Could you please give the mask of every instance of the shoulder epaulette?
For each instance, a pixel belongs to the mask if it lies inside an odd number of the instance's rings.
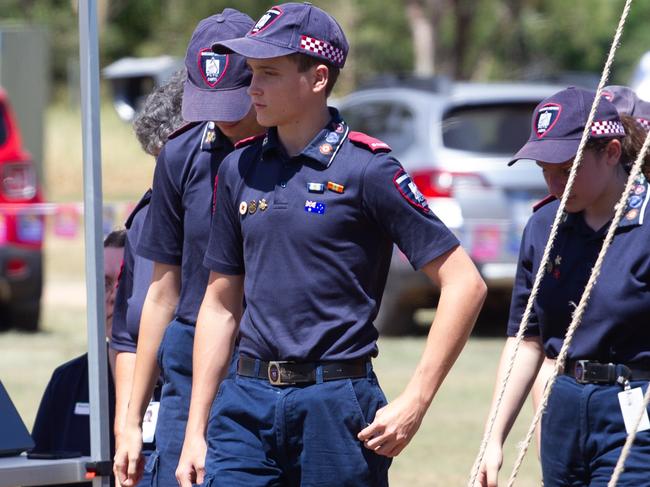
[[[260,134],[245,138],[238,141],[234,144],[235,149],[236,148],[240,148],[245,146],[250,145],[259,139],[260,139],[266,136],[266,135],[267,134],[263,133],[261,134]]]
[[[367,149],[374,153],[383,152],[389,152],[392,150],[389,145],[382,141],[361,132],[351,131],[348,135],[349,140],[357,146]]]
[[[533,205],[533,213],[537,211],[544,206],[556,200],[557,199],[554,195],[549,195],[544,198]]]
[[[168,139],[172,139],[180,135],[195,126],[201,123],[202,122],[188,122],[183,125],[177,129],[168,136]]]

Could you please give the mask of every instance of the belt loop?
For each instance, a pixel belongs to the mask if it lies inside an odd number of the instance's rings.
[[[261,365],[261,360],[259,359],[255,359],[254,372],[254,376],[259,378]]]
[[[316,383],[319,384],[323,383],[323,368],[322,364],[319,363],[316,367],[315,372],[316,370]]]

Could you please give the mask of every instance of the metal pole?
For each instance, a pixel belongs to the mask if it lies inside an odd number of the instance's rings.
[[[84,216],[86,269],[89,383],[91,449],[92,462],[104,462],[109,460],[109,420],[107,376],[108,371],[105,332],[103,277],[102,206],[100,142],[98,39],[97,28],[97,9],[96,0],[79,0],[80,69],[84,182]],[[93,487],[108,486],[109,477],[98,477],[93,482]]]

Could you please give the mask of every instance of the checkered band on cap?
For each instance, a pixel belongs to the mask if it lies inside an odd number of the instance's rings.
[[[300,48],[326,58],[335,65],[340,67],[344,64],[345,56],[343,50],[335,47],[324,41],[304,35],[301,35]]]
[[[643,118],[639,118],[636,118],[637,122],[647,131],[650,131],[650,120]]]
[[[618,121],[596,121],[592,123],[591,131],[591,135],[617,135],[626,136],[625,131],[622,123]]]

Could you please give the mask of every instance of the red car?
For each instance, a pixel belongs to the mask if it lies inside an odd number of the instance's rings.
[[[42,197],[35,168],[30,155],[22,146],[20,134],[16,118],[9,105],[6,92],[0,88],[0,327],[7,328],[12,327],[32,331],[37,330],[40,308],[40,299],[42,291],[42,254],[44,231],[44,219],[39,210]]]

